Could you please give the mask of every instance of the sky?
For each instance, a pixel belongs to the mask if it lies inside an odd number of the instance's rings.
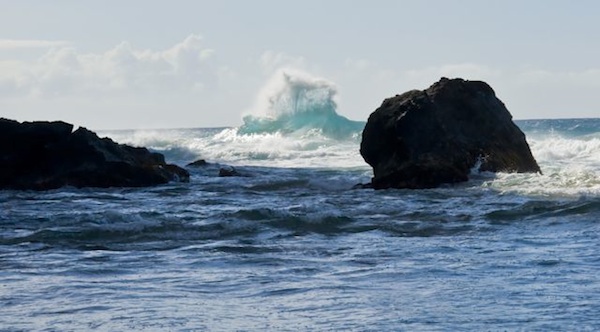
[[[512,0],[411,0],[333,0],[275,1],[265,0],[173,1],[0,0],[0,116],[22,121],[43,120],[62,120],[92,129],[128,129],[238,126],[242,123],[242,116],[252,110],[259,95],[274,74],[290,70],[326,80],[336,86],[338,113],[353,120],[365,121],[384,99],[412,89],[424,89],[443,77],[484,80],[491,86],[516,119],[600,117],[600,1]]]

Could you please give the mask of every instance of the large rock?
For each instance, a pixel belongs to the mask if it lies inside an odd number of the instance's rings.
[[[360,150],[362,156],[373,168],[372,186],[377,189],[390,188],[432,188],[444,183],[466,182],[472,168],[478,164],[481,171],[502,172],[540,172],[540,168],[532,155],[523,133],[513,122],[511,115],[502,102],[498,99],[490,86],[484,82],[443,78],[424,91],[414,90],[386,99],[378,109],[371,114],[364,129]]]
[[[138,187],[162,184],[171,181],[189,181],[189,172],[177,166],[166,163],[162,154],[149,152],[146,148],[141,148],[118,144],[107,138],[100,138],[94,133],[84,128],[73,131],[73,125],[63,122],[26,122],[20,123],[12,120],[0,119],[0,189],[25,189],[42,190],[58,188],[63,186],[86,187]]]

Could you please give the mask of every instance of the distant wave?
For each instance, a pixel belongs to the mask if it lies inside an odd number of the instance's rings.
[[[259,94],[257,104],[251,114],[247,115],[243,118],[244,124],[238,128],[238,133],[242,135],[251,134],[274,133],[290,134],[290,133],[315,131],[327,137],[338,139],[344,139],[357,134],[363,129],[365,122],[353,121],[337,113],[337,104],[335,100],[337,92],[334,84],[323,79],[313,77],[307,74],[291,70],[283,70],[276,73]]]
[[[516,120],[515,123],[526,133],[528,137],[543,137],[560,136],[568,138],[591,139],[596,138],[600,138],[600,119],[596,118],[575,118],[573,119],[547,119],[525,120]]]

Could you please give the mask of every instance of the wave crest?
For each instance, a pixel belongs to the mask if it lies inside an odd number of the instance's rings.
[[[289,69],[278,71],[259,93],[256,105],[251,113],[243,117],[244,124],[237,129],[240,135],[267,133],[277,133],[288,134],[298,132],[316,131],[331,138],[343,139],[357,134],[364,126],[364,122],[352,121],[337,113],[337,90],[334,84],[321,78],[317,78],[304,73]]]

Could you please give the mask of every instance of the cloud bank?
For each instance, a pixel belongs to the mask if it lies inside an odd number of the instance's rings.
[[[0,62],[0,95],[26,95],[30,97],[57,97],[73,95],[81,96],[104,95],[108,93],[160,93],[198,91],[215,87],[217,83],[217,69],[211,61],[214,50],[204,47],[201,36],[191,34],[183,41],[163,50],[145,50],[136,48],[128,42],[123,42],[102,53],[84,53],[64,42],[38,41],[8,41],[0,42],[1,47],[46,47],[51,48],[35,61],[4,60]]]
[[[0,55],[0,108],[4,111],[0,115],[21,120],[64,120],[95,128],[119,128],[217,126],[240,124],[242,115],[250,109],[257,113],[255,99],[260,99],[271,86],[269,78],[282,69],[309,73],[335,83],[338,92],[336,100],[339,113],[354,120],[364,121],[381,103],[383,99],[412,89],[424,89],[443,76],[486,81],[493,87],[515,118],[599,117],[600,101],[595,97],[600,88],[600,69],[596,68],[568,71],[550,70],[533,66],[505,67],[470,62],[441,64],[421,68],[405,66],[402,61],[392,64],[380,64],[377,59],[350,58],[326,65],[319,60],[272,50],[266,50],[246,61],[225,64],[214,49],[207,47],[201,36],[193,34],[172,45],[161,49],[144,49],[125,41],[103,51],[85,52],[66,41],[22,40],[0,40],[0,50],[8,50]]]

